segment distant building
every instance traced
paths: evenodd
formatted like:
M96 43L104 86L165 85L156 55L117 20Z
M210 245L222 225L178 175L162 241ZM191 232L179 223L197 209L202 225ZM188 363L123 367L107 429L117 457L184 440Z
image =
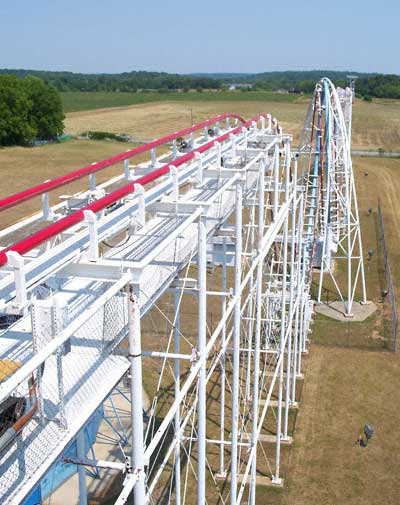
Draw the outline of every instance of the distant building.
M239 83L235 84L230 84L228 88L229 91L233 91L237 89L252 89L254 86L254 84L248 83Z

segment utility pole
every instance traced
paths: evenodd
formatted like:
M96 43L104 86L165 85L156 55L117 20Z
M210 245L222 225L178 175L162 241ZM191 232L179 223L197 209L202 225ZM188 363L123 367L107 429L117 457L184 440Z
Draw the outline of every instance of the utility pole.
M358 78L358 76L354 75L347 75L347 77L349 80L349 85L352 92L352 103L356 102L355 101L355 87L356 81Z

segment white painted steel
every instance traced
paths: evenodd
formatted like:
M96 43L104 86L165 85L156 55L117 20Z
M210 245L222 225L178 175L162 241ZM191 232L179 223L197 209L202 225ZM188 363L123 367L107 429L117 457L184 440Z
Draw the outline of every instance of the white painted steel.
M1 311L23 313L23 317L0 335L0 358L11 357L22 365L0 384L0 402L12 395L24 393L29 376L37 374L43 413L23 430L20 443L0 456L5 471L0 477L1 502L7 505L21 502L74 438L129 369L131 442L129 448L131 467L127 472L117 504L126 503L132 491L136 503L154 503L166 499L179 505L194 501L191 492L197 479L197 504L211 503L210 492L223 495L217 479L230 479L223 500L235 505L245 500L245 483L250 475L248 502L256 504L256 483L260 465L275 469L269 476L272 482L280 482L281 437L288 438L288 408L296 399L296 379L301 372L301 354L305 347L311 316L303 231L304 186L297 183L296 166L290 148L290 138L269 115L267 124L253 125L178 169L149 189L142 188L106 214L86 214L86 223L74 227L57 242L29 257L14 258L15 273L7 268L0 270ZM266 462L260 435L265 419L271 415L271 398L276 384L279 388L276 455ZM160 347L154 349L144 324L156 314L161 315L171 339L159 340ZM43 297L51 311L64 306L65 320L54 329L47 329L45 315L40 316L38 297ZM214 409L221 421L216 430L211 423L208 393L220 372L220 405ZM146 392L151 405L144 422L144 384L152 383L146 359L160 362L155 389ZM197 304L196 330L190 334L182 321L188 297ZM174 316L166 313L162 296L172 289ZM132 170L128 163L119 179L136 177L142 168ZM213 283L209 270L221 271L221 293ZM161 408L160 395L170 384L172 393ZM219 305L218 321L208 321L207 313ZM84 466L79 466L82 503L84 503ZM25 478L19 478L18 459L25 459ZM60 206L44 208L46 214L66 208L68 200ZM126 463L121 452L121 462L115 462L115 469L122 469ZM283 403L284 366L287 370L285 399ZM188 270L197 268L198 282L189 282L195 275ZM210 456L213 445L217 455L215 464ZM86 457L80 445L79 459L84 463ZM151 152L151 165L160 163ZM107 468L107 462L98 461L98 468ZM255 217L243 227L247 215ZM172 157L179 156L175 143ZM37 222L26 219L24 226ZM46 364L41 378L41 364Z
M306 185L305 214L308 225L308 241L307 260L310 270L313 264L320 267L317 302L321 304L324 280L328 277L332 280L339 298L343 303L345 316L352 317L352 307L355 300L357 285L361 287L361 303L367 303L362 243L356 191L351 156L352 92L350 88L343 89L335 87L329 79L324 78L316 86L306 122L300 149L303 166L302 180ZM339 270L340 262L346 271L345 282L334 272Z

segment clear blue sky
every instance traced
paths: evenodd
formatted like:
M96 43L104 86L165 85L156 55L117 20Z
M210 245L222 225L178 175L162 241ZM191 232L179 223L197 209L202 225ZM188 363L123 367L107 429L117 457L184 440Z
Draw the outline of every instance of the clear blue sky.
M303 0L240 0L202 0L143 0L0 0L0 68L23 68L85 72L118 72L134 70L148 70L184 73L195 72L254 72L297 69L329 69L392 73L400 74L400 0L333 0L329 1Z

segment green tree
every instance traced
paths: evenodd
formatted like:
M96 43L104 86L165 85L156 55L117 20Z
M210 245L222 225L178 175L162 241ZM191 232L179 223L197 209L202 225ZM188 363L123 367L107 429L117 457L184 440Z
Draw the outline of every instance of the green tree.
M15 76L7 75L2 75L0 78L0 146L15 145L27 145L33 142L36 136L37 131L29 115L29 112L32 106L32 101L29 99L22 81Z
M23 80L23 84L29 99L32 104L28 112L29 122L36 126L36 134L38 139L46 140L53 139L62 134L64 126L63 123L64 116L62 106L61 98L55 87L50 84L46 83L40 78L28 76Z

